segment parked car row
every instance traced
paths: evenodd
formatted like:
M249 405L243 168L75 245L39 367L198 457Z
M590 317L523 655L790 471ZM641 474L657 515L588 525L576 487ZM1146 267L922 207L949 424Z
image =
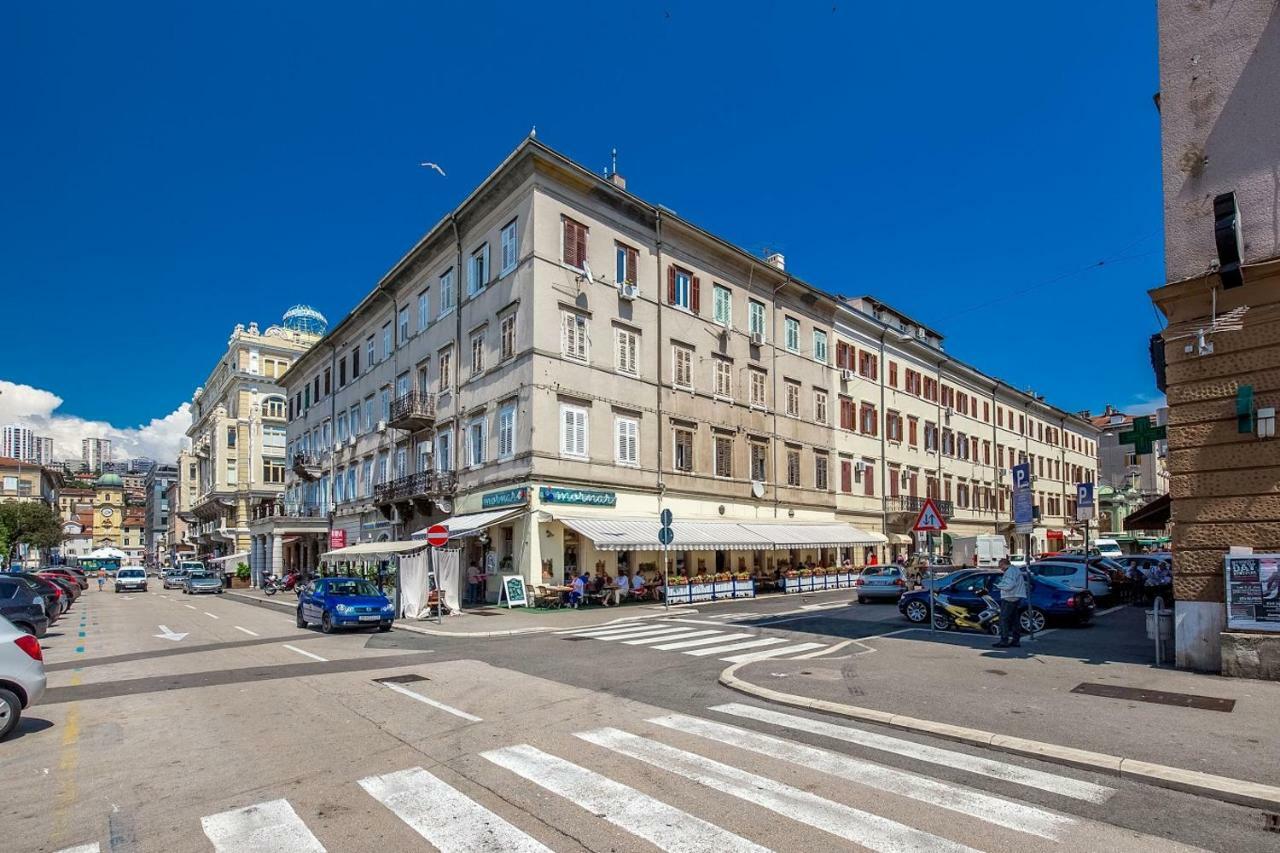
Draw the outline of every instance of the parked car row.
M898 607L903 616L913 623L928 624L932 612L935 627L943 630L959 627L971 627L964 618L964 614L972 614L975 618L973 624L982 624L994 634L998 629L998 623L990 620L983 622L976 620L977 615L990 610L990 604L999 602L1000 594L996 584L1002 576L1002 572L983 569L962 569L936 580L936 595L931 609L929 590L923 589L910 591L899 598ZM1020 627L1027 633L1043 630L1052 617L1082 625L1090 622L1097 606L1092 592L1063 583L1055 577L1037 575L1031 564L1032 581L1027 604L1019 616Z
M43 656L39 640L29 632L17 626L5 616L0 616L0 740L9 735L18 725L23 711L40 700L46 686L46 677L43 664Z
M61 567L39 569L34 572L11 572L0 574L0 614L7 618L13 626L37 638L43 637L48 630L72 605L89 583L81 571Z

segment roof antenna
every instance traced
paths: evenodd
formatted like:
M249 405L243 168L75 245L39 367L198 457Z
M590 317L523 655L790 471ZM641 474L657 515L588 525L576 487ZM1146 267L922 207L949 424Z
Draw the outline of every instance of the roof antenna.
M617 150L615 146L611 151L611 168L610 175L617 175Z

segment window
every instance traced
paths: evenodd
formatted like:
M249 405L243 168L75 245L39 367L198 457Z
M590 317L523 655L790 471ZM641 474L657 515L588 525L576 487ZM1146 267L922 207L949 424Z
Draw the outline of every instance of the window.
M900 413L892 410L887 410L885 417L885 426L886 438L891 441L898 442L902 442L902 419Z
M840 428L851 431L855 428L855 409L854 404L851 398L842 395L839 397L840 413Z
M910 447L914 448L918 446L918 418L913 416L908 416L908 443Z
M431 461L431 441L422 441L417 446L417 473L424 473L430 471Z
M348 421L346 412L342 412L337 415L336 422L336 436L337 442L342 443L346 441L348 433L347 428Z
M800 449L788 448L786 454L786 482L788 486L796 487L800 486Z
M391 357L392 351L392 334L391 323L389 322L382 327L382 359L385 360Z
M638 435L639 423L636 418L617 416L615 420L615 460L618 465L638 466Z
M400 308L398 316L398 342L402 345L409 339L409 312L408 308Z
M799 352L800 326L799 320L789 316L784 318L784 345L788 351Z
M699 278L688 271L673 265L668 268L668 300L669 304L697 313L699 312Z
M877 435L878 431L878 417L876 408L873 404L862 402L860 408L860 430L863 434L873 436Z
M563 263L570 267L580 270L584 267L587 257L587 236L588 230L586 226L566 217L562 217L563 228L562 235L563 250L562 257Z
M345 387L347 380L347 362L345 356L338 360L338 387L340 388Z
M750 467L751 479L762 482L767 481L767 461L768 449L766 443L753 441L750 445Z
M486 422L484 418L477 418L469 421L466 432L468 463L470 467L478 467L484 464L485 460L486 439L485 428Z
M356 465L353 465L347 469L346 476L346 490L347 500L353 501L357 499L357 480L358 474Z
M395 387L395 395L396 399L400 399L408 395L410 388L410 374L406 371L397 376Z
M891 387L896 388L898 383L898 366L896 362L890 361L888 364L888 382Z
M282 484L284 481L284 473L285 471L283 463L278 460L264 459L263 461L262 476L263 482L267 484Z
M390 417L390 404L391 390L389 386L384 386L380 391L379 397L380 407L380 420L384 422L389 421Z
M924 427L924 446L926 451L935 452L938 450L938 432L937 425L931 422L926 421Z
M863 466L862 480L864 488L864 496L875 496L875 474L874 461L867 459L863 459Z
M418 295L417 306L417 330L420 332L426 329L430 322L429 303L429 290L424 290Z
M676 426L672 431L673 439L673 463L675 471L688 472L693 471L693 430Z
M824 425L828 423L828 396L826 390L815 389L814 394L814 419L816 423Z
M489 281L489 244L485 243L471 254L467 268L467 277L468 295L472 296L483 290Z
M638 375L638 334L628 329L614 327L615 341L615 368L618 372L633 375Z
M800 383L788 380L784 382L785 390L785 412L787 416L794 417L799 417L800 411Z
M930 378L923 378L924 398L935 403L938 401L938 383L936 379Z
M303 388L303 400L300 409L307 410L311 407L311 384L309 383Z
M518 254L518 239L517 220L512 220L500 231L501 257L501 267L500 276L504 276L516 268Z
M730 289L720 284L713 284L713 302L714 322L727 327L731 326L732 308L732 295Z
M616 263L615 276L616 284L636 284L638 280L637 270L638 264L638 253L636 249L621 243L615 243L615 259Z
M813 332L813 358L817 361L826 364L828 360L828 344L827 333L822 330L815 329Z
M263 425L262 430L263 452L275 455L282 455L286 444L286 432L284 427ZM325 441L325 450L329 442ZM328 421L324 426L328 427Z
M504 361L514 357L515 347L516 314L512 312L503 317L500 323L500 360Z
M990 423L990 403L987 401L983 401L983 421L986 423Z
M227 485L237 485L238 477L237 461L234 459L227 459L225 469L225 481Z
M345 468L336 473L334 482L335 488L335 503L342 503L346 500L345 489L346 482L345 475Z
M814 484L816 488L822 491L828 491L828 468L829 462L827 453L815 452L814 459Z
M852 460L846 459L840 459L840 492L848 494L852 493L853 467Z
M765 340L765 307L763 303L755 300L748 300L748 321L749 333L754 336L758 336L761 340Z
M902 481L900 469L896 466L891 465L888 469L887 478L888 495L891 497L898 497L900 492L900 485Z
M351 376L353 380L360 375L360 351L358 346L352 349L350 358L351 362Z
M843 370L853 371L856 351L855 348L851 345L842 341L837 341L836 346L836 368Z
M728 360L721 358L713 358L713 367L714 391L716 396L728 398L732 397L732 365Z
M377 363L375 348L375 339L372 334L366 339L365 350L365 359L366 363L370 368Z
M907 368L904 375L904 390L912 394L919 396L922 392L921 374L913 369Z
M878 358L876 355L866 351L859 352L858 364L859 372L862 376L873 379L878 379Z
M485 334L483 329L471 335L471 372L473 376L483 372L484 368L485 354Z
M389 482L389 453L383 452L377 456L376 483L383 484Z
M672 379L673 385L683 388L692 388L692 367L693 353L690 348L679 345L672 345Z
M943 455L954 457L955 453L955 437L951 429L943 428L941 434L941 451Z
M587 319L584 315L568 311L562 311L562 354L567 358L584 362L588 360L588 346Z
M586 457L588 453L588 413L585 408L567 404L561 404L561 454L566 456L581 457Z
M226 438L226 446L229 448L235 448L237 441L237 429L235 426L227 427Z
M331 368L326 368L323 375L323 392L326 397L332 392L331 383L332 377L331 372Z
M722 435L716 435L713 440L714 446L714 473L716 477L728 478L732 477L733 442L731 437Z
M359 403L355 403L350 407L349 411L350 431L352 436L358 436L361 432L360 409Z
M456 297L454 278L454 271L451 267L441 275L439 281L439 317L444 316L454 309Z
M452 348L450 347L440 351L438 355L438 364L439 392L441 394L451 393L452 387Z
M452 433L448 428L438 434L436 438L436 467L438 472L446 472L452 470Z
M750 405L754 407L767 407L767 389L766 387L767 375L764 371L752 368L749 373L750 375Z

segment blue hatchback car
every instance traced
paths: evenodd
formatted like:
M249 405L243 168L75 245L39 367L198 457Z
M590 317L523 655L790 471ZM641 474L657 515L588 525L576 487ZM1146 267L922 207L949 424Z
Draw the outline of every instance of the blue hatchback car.
M1040 631L1044 629L1049 618L1061 618L1080 625L1087 624L1092 618L1096 605L1092 594L1068 587L1047 578L1033 576L1028 605L1020 614L1019 621L1024 632ZM981 596L988 595L998 600L1000 595L994 584L1001 578L1001 572L978 569L957 571L937 580L938 598L976 613L986 607ZM899 610L910 622L927 623L929 619L929 598L927 589L920 589L903 594L899 601ZM950 627L945 615L935 614L936 626L940 628Z
M394 609L389 599L367 580L353 577L329 577L316 580L306 585L300 594L296 618L297 627L304 628L318 621L323 632L328 633L343 627L376 627L381 631L390 631L394 618Z

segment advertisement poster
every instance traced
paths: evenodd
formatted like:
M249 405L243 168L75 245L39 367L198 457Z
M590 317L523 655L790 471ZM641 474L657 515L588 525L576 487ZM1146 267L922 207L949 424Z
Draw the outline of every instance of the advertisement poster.
M1251 555L1226 558L1226 581L1228 616L1228 630L1246 630L1280 632L1280 554L1255 554Z

